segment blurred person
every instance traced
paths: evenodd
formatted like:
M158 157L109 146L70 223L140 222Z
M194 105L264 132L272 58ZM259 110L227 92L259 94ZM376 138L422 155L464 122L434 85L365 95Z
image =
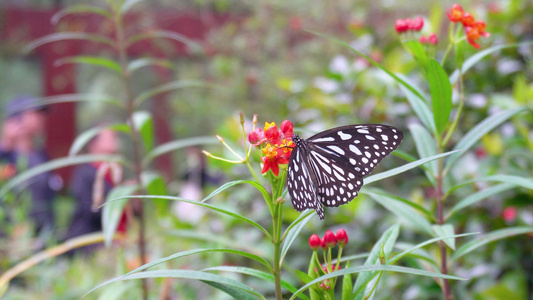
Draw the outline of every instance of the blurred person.
M4 108L4 123L2 127L2 135L0 138L0 161L11 166L17 173L37 166L49 160L43 148L45 126L47 115L47 107L39 105L36 98L28 96L18 96L8 102ZM60 177L50 172L46 172L35 176L28 180L23 186L19 187L19 191L25 190L29 191L32 201L29 216L35 227L35 231L39 233L46 231L51 231L54 227L53 200L56 192L62 185Z
M113 187L115 181L112 177L112 168L118 168L118 164L113 167L103 162L95 162L80 165L75 169L71 180L70 188L71 194L76 198L76 206L66 238L69 239L85 234L102 230L101 215L101 209L97 209L100 203L93 203L95 196L95 190L98 194L96 198L101 198L96 202L102 202L105 197ZM87 146L87 152L90 154L114 154L118 152L120 146L117 133L110 129L104 129L89 142ZM124 231L125 221L123 216L117 231Z

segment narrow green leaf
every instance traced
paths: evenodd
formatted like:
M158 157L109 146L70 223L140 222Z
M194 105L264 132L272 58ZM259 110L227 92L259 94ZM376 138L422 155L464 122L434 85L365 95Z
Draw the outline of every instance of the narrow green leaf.
M243 251L233 249L221 248L210 248L208 249L196 249L179 252L169 256L158 259L137 268L120 277L130 276L129 275L139 272L168 261L192 255L204 253L215 252L234 254L250 259L254 260L265 266L272 273L272 268L267 261L259 256Z
M453 206L446 217L447 220L450 217L455 213L467 207L487 198L494 195L499 193L511 189L517 186L513 183L502 183L482 190L475 193L471 194Z
M106 247L110 247L112 242L119 222L122 216L123 211L125 206L129 199L128 198L137 191L139 187L136 185L120 185L115 187L110 191L106 197L106 202L111 202L107 205L103 206L102 217L102 227L105 239L105 243ZM112 201L117 198L123 198L117 201Z
M51 24L56 24L64 17L70 14L79 13L84 13L97 14L109 19L111 19L111 13L107 10L97 6L81 4L75 5L70 5L54 14L51 19Z
M219 266L217 267L212 267L201 270L204 271L221 271L237 273L253 276L260 279L274 283L274 278L272 274L261 271L254 269L245 267L225 266ZM292 293L296 292L297 288L292 285L285 280L281 280L281 286L285 289ZM307 300L309 299L306 295L301 295L299 298ZM297 271L299 270L294 270Z
M239 300L254 300L258 298L252 294L239 288L236 288L232 286L209 281L202 280L200 280L206 284L211 286L221 291L222 291L230 296L234 299Z
M111 39L103 35L90 33L80 32L61 32L59 33L53 33L34 40L27 45L23 49L23 53L27 54L36 48L46 44L58 41L69 40L84 40L107 45L113 47L115 43Z
M431 226L433 230L437 237L446 237L453 236L454 234L454 230L453 225L449 224L440 225L436 224ZM449 246L452 250L455 250L455 239L453 238L447 238L443 240L445 244Z
M364 272L376 272L380 271L391 272L395 272L420 276L424 276L428 277L455 280L466 280L456 276L446 275L439 273L431 272L417 269L398 266L388 265L363 265L365 266L360 266L343 269L324 275L315 279L298 290L290 299L294 299L301 293L306 290L311 286L324 280L340 276L347 274L354 274ZM360 274L358 278L362 275Z
M136 111L133 115L133 122L136 129L140 134L142 138L143 144L147 152L151 151L153 147L153 121L150 112L146 111Z
M114 124L94 127L87 130L79 134L73 142L69 151L69 156L73 156L79 153L85 146L89 142L100 133L103 129L108 129L125 132L129 132L129 126L120 122L119 124Z
M438 159L442 157L448 156L460 151L462 150L456 150L429 157L415 161L393 169L377 174L369 176L364 179L364 183L367 184L387 178L407 171L415 168L428 162Z
M448 122L452 106L452 87L446 73L440 64L434 59L429 59L427 77L430 89L431 95L433 112L435 124L438 133L441 134Z
M436 133L436 130L434 120L433 113L424 100L421 99L404 86L400 84L400 88L405 95L409 103L418 117L426 127L432 131L430 132Z
M162 30L149 30L151 31L144 32L133 36L128 39L127 45L130 46L142 40L146 39L163 38L172 40L177 41L182 43L188 47L190 52L197 53L203 53L203 49L202 45L192 40L186 36L178 33L174 31Z
M170 69L174 69L174 67L172 63L168 60L164 59L150 58L141 58L133 60L129 63L128 68L128 72L132 73L137 70L144 67L151 66L164 67Z
M123 156L117 155L85 154L87 155L78 155L78 156L62 158L51 160L47 162L36 166L18 174L2 186L0 190L0 199L4 200L6 193L18 186L22 186L27 180L33 177L46 172L59 169L64 167L81 164L92 162L104 161L111 162L116 162L120 163L123 162Z
M246 291L256 296L261 299L265 299L262 295L253 289L235 280L214 274L199 271L189 270L156 270L154 271L147 271L133 274L116 278L105 282L92 289L83 296L84 297L95 290L102 287L118 281L138 279L149 278L172 278L193 279L197 280L214 282L223 285L225 285Z
M370 267L381 266L381 263L379 259L380 251L384 250L386 257L389 257L392 251L397 238L399 234L399 224L395 224L385 231L380 238L374 245L363 267ZM358 275L357 279L353 288L353 293L354 299L362 299L364 296L364 288L369 285L367 283L371 280L375 273L373 272L367 272ZM362 267L353 267L349 269L356 269ZM358 294L362 289L363 293ZM336 273L334 272L329 274Z
M405 41L404 43L410 51L417 61L421 66L424 72L428 69L428 57L426 51L424 47L419 41L415 40Z
M466 60L463 64L462 69L462 74L464 74L479 61L488 55L495 52L499 51L503 49L523 46L532 45L533 41L525 41L527 42L515 43L516 44L499 45L490 47L481 51L477 52ZM458 81L459 74L458 70L455 70L450 77L450 83L454 84Z
M424 158L433 156L438 154L437 150L436 143L429 132L423 127L416 123L409 126L410 131L415 143L416 148L420 158ZM436 184L436 177L438 166L437 159L428 163L427 167L430 171L426 171L426 175L431 183L435 186Z
M452 261L455 261L465 255L475 250L480 247L497 240L504 239L512 236L524 234L529 233L533 233L533 227L511 227L509 228L501 229L489 233L480 238L471 241L463 245L457 249L454 253L451 258Z
M200 136L202 137L183 138L185 139L176 140L166 143L160 145L156 147L146 155L143 161L143 166L148 166L150 162L154 160L157 157L162 155L176 150L193 146L202 145L214 144L220 142L215 138L210 136L206 137Z
M54 66L60 66L66 64L86 64L90 65L103 67L107 69L115 72L120 75L122 73L122 69L120 65L116 62L110 59L102 57L92 56L72 56L70 57L61 58L55 61Z
M271 237L267 230L260 225L254 221L241 215L242 214L232 212L212 205L201 202L170 196L161 196L153 195L155 196L145 195L139 195L134 198L141 199L162 199L175 201L179 201L189 203L200 206L205 207L212 210L235 218L242 221L246 222L255 227L264 233L269 240ZM120 200L126 198L119 198L112 201Z
M192 87L211 88L221 88L218 86L201 81L195 80L178 80L167 83L163 84L152 89L144 92L137 96L134 102L136 106L141 104L148 99L153 97L159 94L172 91L179 89Z
M431 229L431 225L429 221L421 215L415 211L409 206L403 202L395 198L389 196L383 193L377 193L371 190L365 189L364 193L368 195L377 202L385 208L394 214L402 219L406 222L419 230L428 234L431 236L434 236L433 230Z
M294 226L292 227L287 229L286 233L284 235L286 234L282 242L280 264L281 266L287 253L289 249L292 244L296 239L301 231L305 226L315 215L314 211L310 211L306 217L303 213L304 218Z
M251 185L257 189L262 195L270 211L272 212L272 200L269 193L263 186L258 183L254 181L248 180L237 180L239 181L234 181L226 183L218 188L200 202L204 202L210 199L221 192L232 186L245 183Z
M353 297L352 292L353 286L351 274L345 274L343 278L342 285L342 300L351 300ZM345 269L350 267L349 260L346 264Z
M445 174L450 169L453 164L458 158L472 147L476 142L480 140L482 136L489 132L513 116L528 109L524 107L519 107L498 113L488 117L478 124L473 128L458 142L453 149L460 152L454 154L447 159L445 170Z
M86 94L62 94L64 95L59 95L47 97L39 98L36 99L35 106L48 105L60 103L79 102L84 102L112 104L116 106L122 107L122 103L114 99L110 99L109 97L104 95Z
M150 171L144 171L141 175L141 180L145 189L149 195L153 195L164 196L168 195L165 183L161 175L156 172ZM153 199L156 209L159 215L167 215L169 212L169 206L167 201L160 199Z
M390 259L389 264L393 264L395 263L405 256L425 246L435 242L450 238L454 238L461 237L478 234L479 233L464 233L466 234L462 234L447 236L441 236L426 241L418 244L407 249L396 255L392 258ZM430 262L433 263L438 266L438 264L434 262L434 261L430 259ZM429 259L429 254L426 255Z
M426 219L434 221L436 221L432 213L422 206L407 199L396 196L393 195L389 193L382 189L365 187L366 188L360 192L364 194L366 193L366 191L372 192L378 195L382 195L400 202L405 204L425 215Z

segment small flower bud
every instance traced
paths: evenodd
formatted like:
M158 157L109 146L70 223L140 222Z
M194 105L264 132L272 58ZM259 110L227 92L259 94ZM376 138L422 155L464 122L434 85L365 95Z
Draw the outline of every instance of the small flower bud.
M423 44L427 44L429 41L427 37L422 35L421 35L419 39L419 42Z
M292 137L293 129L293 125L291 121L288 120L284 120L280 125L280 129L283 134L287 137Z
M438 39L435 33L431 33L428 38L428 42L433 45L436 45L438 43Z
M321 241L320 237L316 234L314 234L310 236L309 240L309 244L310 248L314 251L318 250L318 249L321 245Z
M336 233L336 238L338 243L341 247L345 246L348 242L348 237L346 231L343 229L339 229Z
M420 31L422 28L424 24L424 21L422 17L417 17L413 20L412 24L412 28L411 29L416 31Z
M332 248L336 246L337 242L337 239L335 235L329 230L325 232L324 239L323 239L325 244L328 248Z
M406 20L405 18L405 23L407 27L407 30L412 30L413 28L413 20L411 18L407 18Z
M322 237L320 246L323 251L326 251L328 248L325 242L324 237L323 239Z
M398 33L402 33L408 30L408 27L406 21L402 19L398 19L395 24L395 28Z

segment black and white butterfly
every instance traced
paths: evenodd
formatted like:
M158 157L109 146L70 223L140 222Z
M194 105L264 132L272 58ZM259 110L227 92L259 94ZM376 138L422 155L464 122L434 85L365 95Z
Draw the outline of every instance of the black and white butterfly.
M382 159L398 147L403 138L403 133L398 129L390 126L378 124L363 124L338 127L321 132L305 140L294 134L293 139L295 146L292 151L288 168L287 184L289 193L294 207L298 212L307 209L315 209L321 220L325 218L323 205L329 207L336 207L347 203L356 197L363 184L363 177L369 174Z

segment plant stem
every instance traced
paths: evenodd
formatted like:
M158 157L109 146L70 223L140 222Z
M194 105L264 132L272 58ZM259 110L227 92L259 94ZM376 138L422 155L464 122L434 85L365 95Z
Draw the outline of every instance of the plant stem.
M275 291L275 296L277 300L282 300L281 277L281 266L280 264L281 258L281 210L282 204L277 202L274 208L273 221L273 235L274 257L273 264L274 272L273 277L274 275Z
M134 102L134 96L131 87L131 79L128 67L127 45L122 22L122 16L120 12L116 12L115 20L117 49L122 72L121 71L126 97L126 107L130 129L131 129L133 153L133 161L136 180L141 188L141 194L146 194L142 185L141 175L142 173L142 164L140 154L140 138L139 133L135 125L133 116L135 111ZM140 200L138 212L139 225L138 242L139 260L142 265L146 264L146 253L145 230L144 209L142 200L141 202ZM144 300L148 300L148 288L147 279L142 279L142 292Z
M442 186L443 180L443 163L442 159L439 159L438 162L437 190L436 194L437 200L437 221L440 225L444 225L443 210L443 202L444 200L443 195L444 195ZM441 274L447 275L448 272L447 267L447 255L446 248L445 244L441 241L439 241L439 245L441 257ZM443 292L446 300L450 300L452 297L450 290L449 282L447 279L443 279ZM442 148L439 144L438 153L442 153Z

